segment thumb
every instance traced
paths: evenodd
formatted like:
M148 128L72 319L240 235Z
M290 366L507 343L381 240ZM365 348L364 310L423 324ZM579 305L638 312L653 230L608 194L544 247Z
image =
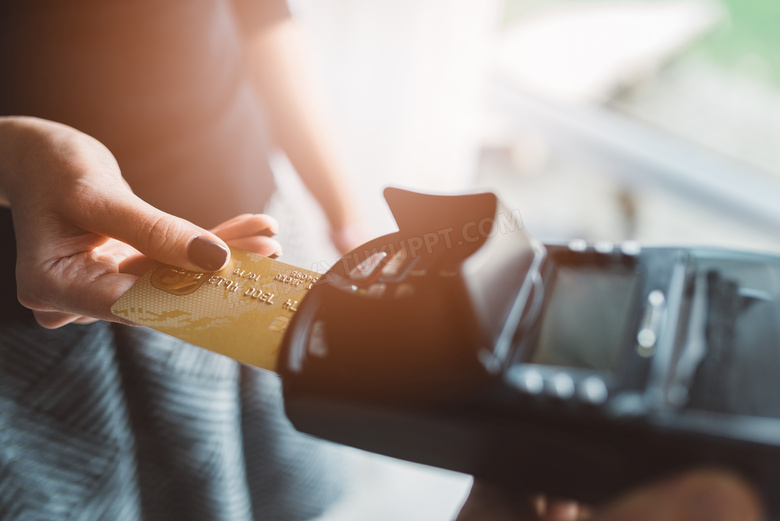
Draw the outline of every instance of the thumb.
M759 521L762 510L756 494L742 481L733 475L720 471L708 470L695 472L641 489L611 504L595 518L599 521L743 521Z
M224 267L230 259L230 251L227 245L216 235L185 220L166 213L150 205L128 191L112 201L107 216L104 209L93 214L94 218L90 218L91 211L85 215L79 225L86 230L117 239L135 248L145 255L158 261L194 271L216 271Z

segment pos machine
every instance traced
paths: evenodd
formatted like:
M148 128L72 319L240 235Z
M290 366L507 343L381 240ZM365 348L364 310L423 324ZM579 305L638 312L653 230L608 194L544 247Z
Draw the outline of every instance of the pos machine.
M696 466L725 466L742 474L762 492L770 514L780 514L780 443L780 306L780 257L729 250L671 247L640 247L636 242L543 244L524 232L518 215L505 209L493 194L433 196L389 188L384 193L400 231L368 242L344 257L318 281L300 305L285 335L279 364L287 414L297 429L324 439L407 460L467 473L513 490L543 493L595 503L643 482Z

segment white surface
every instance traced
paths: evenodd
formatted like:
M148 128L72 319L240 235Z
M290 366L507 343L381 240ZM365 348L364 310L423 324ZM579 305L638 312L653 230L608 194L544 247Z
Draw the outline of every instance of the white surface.
M325 515L316 521L452 521L470 489L472 478L468 476L412 464L356 450L343 448L349 478L347 491L338 503Z
M438 192L459 191L469 184L475 170L478 142L476 121L481 107L481 87L493 46L492 38L500 13L502 0L296 0L291 3L307 37L316 75L327 94L335 141L339 144L347 175L361 200L361 207L372 231L384 233L394 228L380 192L387 184Z
M715 25L723 16L723 11L714 2L699 0L676 0L659 2L599 2L557 5L540 11L519 21L505 31L499 49L498 60L501 71L526 91L559 101L574 103L591 103L604 101L618 89L654 73L664 61L702 33Z

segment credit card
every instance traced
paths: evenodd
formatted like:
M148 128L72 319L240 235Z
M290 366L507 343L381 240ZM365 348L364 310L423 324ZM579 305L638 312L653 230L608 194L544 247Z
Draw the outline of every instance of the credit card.
M254 366L275 371L281 342L288 324L305 294L319 278L320 274L235 248L231 248L231 259L227 267L217 273L200 273L162 264L145 275L112 306L111 311L117 316Z

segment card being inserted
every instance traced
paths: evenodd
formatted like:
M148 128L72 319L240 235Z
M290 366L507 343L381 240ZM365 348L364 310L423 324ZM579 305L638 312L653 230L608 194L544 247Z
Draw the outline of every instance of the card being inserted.
M275 371L277 367L278 352L285 330L301 299L321 275L236 248L231 248L231 259L227 267L217 273L198 273L162 264L145 275L111 307L111 311L117 316L219 353L253 366Z

